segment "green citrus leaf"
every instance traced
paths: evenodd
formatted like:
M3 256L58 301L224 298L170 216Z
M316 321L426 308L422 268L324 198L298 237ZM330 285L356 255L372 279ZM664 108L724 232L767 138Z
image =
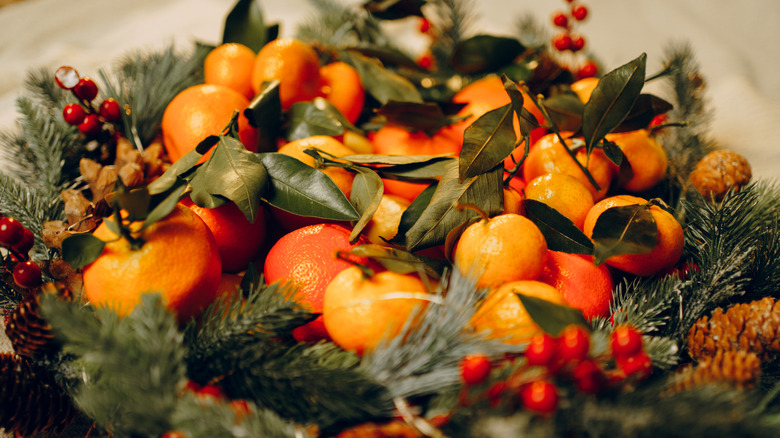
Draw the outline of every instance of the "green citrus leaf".
M475 74L483 72L492 72L510 64L526 49L517 39L490 35L476 35L457 44L453 51L451 62L452 67L458 72L464 74Z
M670 103L656 96L649 94L640 94L630 112L617 128L612 130L612 132L624 132L647 128L649 124L656 115L665 113L674 108Z
M558 94L543 100L542 104L547 111L553 123L559 131L566 131L575 132L579 131L582 125L584 106L582 102L577 96L569 94Z
M657 243L657 226L648 206L641 204L612 207L606 210L599 216L593 228L592 239L594 243L594 261L598 266L611 256L626 254L639 254L650 253Z
M583 110L582 131L588 153L610 132L621 124L633 107L644 85L647 54L642 53L639 57L608 73L599 80Z
M381 104L385 104L391 100L422 103L423 100L416 88L409 80L387 69L376 58L369 58L360 54L355 51L349 51L345 53L345 61L357 69L364 84L365 90Z
M517 139L513 125L513 119L514 111L510 103L499 108L489 111L476 120L465 129L463 146L459 158L459 177L460 181L488 172L500 163L511 154L515 147Z
M386 165L388 169L393 166L410 165L427 165L437 163L443 165L448 161L453 161L452 154L426 155L390 155L368 154L355 154L338 157L342 160L357 164L378 165Z
M394 272L404 274L424 272L430 278L439 279L445 268L446 263L440 260L419 256L404 250L376 244L362 244L353 248L349 253L359 256L369 258L378 262L387 269Z
M383 182L377 173L367 168L356 166L355 169L357 173L354 178L351 191L350 200L362 217L356 222L350 235L350 242L354 243L373 216L379 206L384 191Z
M176 185L180 177L186 178L195 169L198 162L202 157L206 153L215 145L219 142L219 136L209 136L198 144L195 148L187 153L174 163L157 179L147 186L150 194L154 195L165 192L169 190Z
M521 293L516 293L531 318L535 323L547 333L553 336L558 336L568 326L574 324L583 326L589 329L590 325L580 310L572 307L561 305L539 298L525 295Z
M526 217L535 223L544 236L547 243L548 249L556 251L574 254L593 254L593 244L589 238L569 219L553 208L542 202L532 199L526 199L524 202L526 213Z
M266 44L269 40L260 3L258 0L239 0L235 5L228 15L225 21L222 40L223 43L240 43L250 48L256 52Z
M391 65L418 70L423 70L415 60L405 53L395 48L366 42L360 42L348 49L360 53L369 58L375 58L379 60L385 65Z
M528 111L524 106L524 97L517 83L505 76L502 76L504 87L510 97L512 107L519 122L520 132L522 136L529 136L532 130L539 127L539 124L535 116Z
M281 103L279 95L279 80L264 83L259 92L244 111L244 114L252 126L258 129L258 137L257 152L264 152L275 151L277 146L276 141L279 134L282 118L282 112Z
M402 102L390 100L376 111L377 115L385 117L386 123L390 125L401 126L411 131L423 131L430 135L432 135L441 128L450 124L450 121L444 113L442 109L438 104L431 102L415 103L417 102Z
M65 238L62 243L62 258L71 265L72 269L80 269L88 265L98 258L102 252L105 246L105 242L91 234L74 234Z
M313 102L301 102L293 104L289 112L289 126L287 130L286 137L288 140L292 141L317 135L336 136L344 133L345 127L341 120L341 115L338 110L330 106L325 106L314 101L319 100L325 102L323 98L316 98Z
M221 196L234 202L244 214L250 222L254 222L257 215L260 200L268 184L268 177L266 171L257 154L247 151L240 141L231 137L220 136L219 141L208 160L194 172L189 182L193 190L193 201L200 197L197 192L204 192L214 196Z
M174 210L186 188L187 188L187 184L182 181L167 192L159 195L163 198L160 200L154 199L153 203L155 205L145 218L142 228L145 228L154 223L164 218Z
M349 221L356 221L361 217L342 192L329 177L322 172L307 165L293 157L277 153L258 154L268 173L270 185L263 198L271 205L294 214L325 219Z
M254 263L249 263L240 283L240 287L242 291L254 291L258 289L263 283L262 277L256 268Z
M405 239L406 248L411 251L426 248L444 243L450 231L471 218L477 216L476 212L470 209L457 209L458 204L474 205L489 215L499 213L503 208L502 180L503 166L498 166L492 171L467 179L461 183L458 177L458 167L454 164L443 176L431 198L430 202L412 227L406 232Z
M370 0L362 4L364 8L373 15L381 19L390 20L400 19L412 16L424 17L421 8L426 2L423 0Z
M405 245L406 240L405 237L408 231L417 221L429 204L432 197L435 192L439 182L435 182L430 185L421 192L412 202L402 214L398 229L396 236L389 242L398 245Z
M127 220L132 221L137 221L145 219L149 211L149 207L151 202L151 195L146 187L142 187L129 190L125 188L121 188L115 192L117 202L119 207L127 212Z

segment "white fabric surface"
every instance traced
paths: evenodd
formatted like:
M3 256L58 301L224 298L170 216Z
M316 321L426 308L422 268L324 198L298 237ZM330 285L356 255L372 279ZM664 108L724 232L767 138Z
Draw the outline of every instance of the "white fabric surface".
M756 177L777 179L780 174L780 148L775 144L780 115L780 28L780 1L774 0L657 0L653 1L583 0L590 10L589 19L579 28L588 40L588 46L611 70L644 52L648 53L648 72L658 72L665 47L672 42L688 42L692 44L709 87L708 94L714 114L710 134L723 146L740 152L750 160ZM72 65L85 75L95 76L99 67L105 67L132 48L161 48L173 42L187 48L194 39L216 44L220 40L224 18L236 0L26 0L0 8L0 130L11 128L17 116L15 104L29 68L45 66L55 69L61 65ZM514 32L516 21L522 13L533 13L549 26L552 12L567 7L565 0L474 0L475 29L497 34ZM314 12L307 0L261 1L268 22L281 22L281 35L293 35L297 23ZM399 23L404 45L415 48L416 22ZM0 351L8 349L7 341L0 335ZM358 6L362 1L343 1Z

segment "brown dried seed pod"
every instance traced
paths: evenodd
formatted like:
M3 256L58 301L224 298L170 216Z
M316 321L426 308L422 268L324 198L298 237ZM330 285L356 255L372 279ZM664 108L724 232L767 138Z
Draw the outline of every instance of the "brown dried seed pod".
M748 184L752 176L750 164L744 156L731 151L715 151L708 154L699 161L690 176L691 184L707 199L721 200L729 190L737 191L742 187Z

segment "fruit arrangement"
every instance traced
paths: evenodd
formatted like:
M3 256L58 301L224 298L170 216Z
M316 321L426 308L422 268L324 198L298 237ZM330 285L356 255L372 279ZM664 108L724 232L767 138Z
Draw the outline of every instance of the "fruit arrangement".
M3 262L0 302L14 352L0 354L0 428L18 435L198 437L203 436L591 436L768 435L778 432L777 368L780 309L774 302L780 287L779 186L751 179L749 163L736 153L715 148L704 132L704 86L689 47L670 48L663 72L648 76L644 53L608 72L589 57L581 27L591 12L586 4L568 1L550 20L557 35L529 39L467 33L462 2L367 2L358 9L323 5L318 22L300 28L296 37L282 38L252 1L239 0L226 18L224 41L183 54L171 50L128 57L115 71L99 71L99 82L69 66L29 76L31 98L20 98L24 128L18 139L2 139L4 147L17 148L24 164L3 178L0 227ZM393 45L381 28L384 20L415 20L429 42L425 55L416 59ZM647 80L667 80L675 100L669 101L643 91Z

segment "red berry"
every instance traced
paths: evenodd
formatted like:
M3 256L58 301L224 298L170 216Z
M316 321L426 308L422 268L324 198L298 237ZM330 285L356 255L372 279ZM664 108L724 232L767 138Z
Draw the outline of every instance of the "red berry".
M565 51L571 49L572 41L570 36L566 33L562 33L555 36L552 41L555 48L559 51Z
M567 28L568 26L568 17L562 12L557 12L553 17L553 24L558 27L563 28Z
M607 376L594 360L586 359L577 364L572 371L572 377L574 378L575 384L580 391L588 393L597 393L604 389L607 383Z
M653 128L662 125L666 123L668 119L668 117L667 113L661 113L663 114L658 114L654 116L650 123L649 122L648 128Z
M425 18L421 18L419 26L419 31L424 34L428 32L431 28L431 24L429 20Z
M496 407L500 404L503 395L507 388L507 384L504 382L498 382L490 386L486 392L488 398L491 406Z
M161 436L161 438L187 438L187 435L181 432L175 431L169 431Z
M627 376L637 375L641 378L646 378L652 372L652 361L645 351L641 351L633 356L618 356L616 359L616 363L619 369Z
M33 288L39 286L42 282L42 272L40 267L34 261L26 261L17 264L14 268L12 275L16 284L21 287L26 288Z
M488 376L493 366L487 356L478 354L473 355L468 355L463 358L460 363L460 371L463 382L469 385L475 385L484 381Z
M28 228L23 228L23 234L21 239L16 243L11 246L12 250L17 252L22 255L27 255L34 245L35 240L32 232Z
M430 52L426 52L419 57L417 61L417 64L424 69L429 70L433 67L433 57L431 53Z
M586 358L590 347L590 336L587 330L582 326L573 324L566 327L559 336L558 343L558 356L565 361L572 362L578 362Z
M585 40L583 36L578 34L576 35L571 36L571 50L575 52L579 51L583 49L585 45Z
M544 379L540 379L532 382L522 387L520 395L523 405L526 409L541 413L548 413L552 412L557 408L558 402L558 395L557 390L554 384Z
M24 226L18 221L10 217L4 217L0 219L0 245L10 247L16 244L22 240L24 232Z
M223 398L224 394L221 388L216 385L210 384L202 387L196 391L197 395L200 396L218 398Z
M100 116L104 118L106 121L114 123L121 120L121 109L119 103L115 99L111 98L107 98L101 103L99 111Z
M571 10L571 14L575 20L580 21L584 21L588 14L588 10L586 6L582 5L574 5Z
M73 89L74 94L80 99L87 101L91 101L97 96L98 92L98 88L95 82L91 78L85 77L80 79Z
M642 347L642 334L640 333L632 327L627 325L620 325L611 333L611 348L613 356L632 356L641 351Z
M597 64L592 61L587 61L579 68L577 76L580 79L597 76L598 69Z
M60 66L56 71L54 77L56 82L59 87L64 89L69 90L76 86L80 80L78 72L72 67L68 66Z
M555 356L557 351L557 342L554 337L546 333L540 333L532 337L525 353L526 358L529 365L539 365L541 366L549 364Z
M97 115L91 114L85 116L84 120L78 125L78 129L85 135L89 137L92 137L98 134L102 129L102 123Z
M79 125L83 121L86 114L83 108L80 104L72 103L65 106L63 110L63 118L68 124L73 125Z

